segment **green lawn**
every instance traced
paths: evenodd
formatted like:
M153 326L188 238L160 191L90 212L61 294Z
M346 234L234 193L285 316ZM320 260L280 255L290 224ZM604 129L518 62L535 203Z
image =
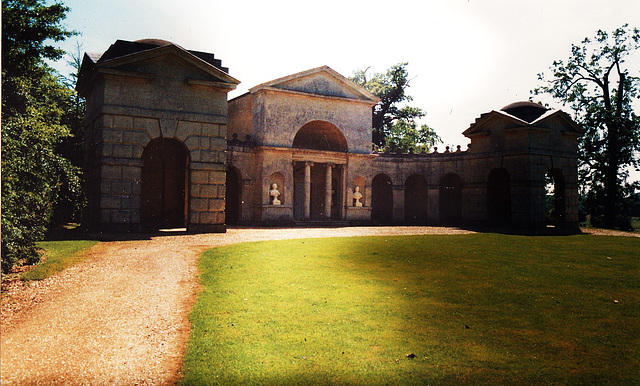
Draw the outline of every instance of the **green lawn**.
M590 236L538 237L477 234L472 235L314 239L250 243L210 250L200 258L202 291L190 317L194 326L183 363L184 384L238 383L391 384L511 383L640 384L640 238Z
M54 241L43 241L36 244L45 252L42 261L21 275L22 280L42 280L55 274L65 269L81 262L88 257L87 252L89 248L98 243L98 241L92 240L58 240Z

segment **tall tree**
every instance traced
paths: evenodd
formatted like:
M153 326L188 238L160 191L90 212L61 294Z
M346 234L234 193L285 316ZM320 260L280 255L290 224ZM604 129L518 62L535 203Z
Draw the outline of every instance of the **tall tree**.
M422 148L429 150L436 144L442 141L434 130L425 125L417 126L416 120L425 116L425 112L419 108L409 106L405 103L413 101L411 96L406 93L410 80L406 62L394 65L384 73L375 73L371 78L367 78L368 68L356 70L350 79L380 98L380 102L373 108L373 130L372 139L375 146L380 147L388 146L392 151L405 151L412 149Z
M72 95L71 90L61 84L55 71L46 64L46 60L59 60L64 52L48 43L64 40L73 34L62 27L61 23L66 16L67 8L60 4L47 6L43 0L2 0L2 225L2 271L7 272L19 259L31 264L38 260L39 256L34 243L44 236L53 211L62 196L80 196L79 170L55 151L61 140L69 135L69 129L62 122Z
M639 99L639 78L633 75L625 65L625 59L640 47L640 30L625 25L610 33L599 30L593 39L586 38L578 45L572 45L570 57L566 60L554 61L550 69L553 75L548 80L543 73L537 76L544 84L531 92L537 95L545 93L573 108L576 120L586 131L579 143L580 171L581 185L588 194L592 218L597 224L610 228L629 228L629 214L625 207L625 198L628 189L626 167L637 167L640 148L640 119L633 109L633 103Z

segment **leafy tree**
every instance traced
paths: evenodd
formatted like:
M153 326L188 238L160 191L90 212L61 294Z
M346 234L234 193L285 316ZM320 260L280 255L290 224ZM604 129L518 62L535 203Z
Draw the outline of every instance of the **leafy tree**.
M638 152L640 148L640 118L633 110L632 103L639 98L639 78L632 75L625 66L625 59L640 47L640 30L625 25L610 33L599 30L593 39L586 38L578 45L572 45L570 59L554 61L551 67L552 77L548 80L543 73L538 75L545 84L531 92L537 95L546 93L573 109L576 121L586 130L579 143L580 177L581 186L587 197L586 202L595 225L611 228L630 228L628 198L634 187L627 183L628 173L624 172L624 167L638 167Z
M67 64L75 70L68 76L59 77L60 82L68 89L68 97L62 101L65 112L62 117L61 123L68 129L69 135L61 138L56 147L56 153L69 161L73 169L81 170L84 160L84 152L83 148L84 138L84 126L83 122L86 109L86 100L75 90L82 60L81 44L77 44L76 51L67 55ZM52 216L53 225L79 221L86 202L78 186L64 183L61 190L63 194L59 194Z
M83 56L82 51L82 46L78 43L74 52L67 54L66 59L67 63L74 71L68 76L59 77L62 83L71 93L65 104L65 113L63 117L63 124L69 128L70 136L64 138L58 147L58 152L63 156L71 161L74 166L82 167L84 159L83 158L84 126L83 122L86 110L86 101L75 89L78 79Z
M53 210L62 197L80 197L79 170L55 151L62 140L69 135L69 129L62 123L73 93L59 81L56 73L44 61L62 58L63 52L47 43L61 41L74 33L67 31L60 25L69 9L59 4L46 6L43 0L3 0L2 5L2 222L2 270L7 273L20 259L32 264L40 258L34 243L43 237L49 224Z
M397 120L393 124L391 129L385 140L385 146L392 152L403 152L412 151L416 152L425 151L431 151L436 144L442 141L432 128L424 124L419 127L413 120Z
M412 148L425 147L429 150L433 145L441 141L434 130L425 125L417 128L415 120L423 117L427 114L422 109L406 105L406 103L412 101L412 97L406 93L410 81L407 66L407 62L394 65L384 73L377 73L367 80L367 69L356 70L350 79L380 98L380 102L373 109L373 130L372 139L375 146L380 147L388 146L395 151L407 151Z

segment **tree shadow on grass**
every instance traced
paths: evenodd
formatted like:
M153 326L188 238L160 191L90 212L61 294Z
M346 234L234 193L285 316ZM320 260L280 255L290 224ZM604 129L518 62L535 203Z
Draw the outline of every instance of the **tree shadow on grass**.
M479 233L494 233L506 235L535 236L565 236L583 234L580 228L570 227L565 227L547 226L543 228L532 228L513 226L496 226L483 225L479 226L462 226L459 228Z

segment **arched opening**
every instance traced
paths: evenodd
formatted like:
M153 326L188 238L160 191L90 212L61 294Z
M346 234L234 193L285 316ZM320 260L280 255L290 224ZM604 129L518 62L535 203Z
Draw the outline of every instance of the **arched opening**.
M226 175L225 210L226 225L237 225L240 223L241 215L241 179L239 171L234 166L229 166Z
M456 225L460 224L462 217L462 180L457 174L449 173L442 177L440 181L439 196L439 201L440 221L445 225Z
M187 205L187 181L188 175L187 170L189 158L188 151L183 144L174 139L158 138L149 143L145 148L142 155L143 162L141 184L141 221L144 226L153 228L176 227L186 227Z
M311 121L300 128L294 138L292 147L297 148L342 152L347 152L348 148L346 139L340 129L331 123L324 121Z
M406 224L425 224L427 221L427 210L428 206L427 195L427 181L422 175L414 174L407 178L405 183L404 206L405 213L404 214Z
M564 225L565 219L565 193L564 178L560 169L553 168L549 170L545 177L545 188L546 192L545 199L545 222L549 225L561 226Z
M384 224L391 224L393 220L393 200L392 181L386 174L377 174L372 181L372 192L371 203L372 209L371 216L373 223Z
M510 177L508 172L502 168L497 169L493 169L488 176L487 197L487 203L488 219L490 223L497 224L504 224L510 222L511 210L511 200Z

